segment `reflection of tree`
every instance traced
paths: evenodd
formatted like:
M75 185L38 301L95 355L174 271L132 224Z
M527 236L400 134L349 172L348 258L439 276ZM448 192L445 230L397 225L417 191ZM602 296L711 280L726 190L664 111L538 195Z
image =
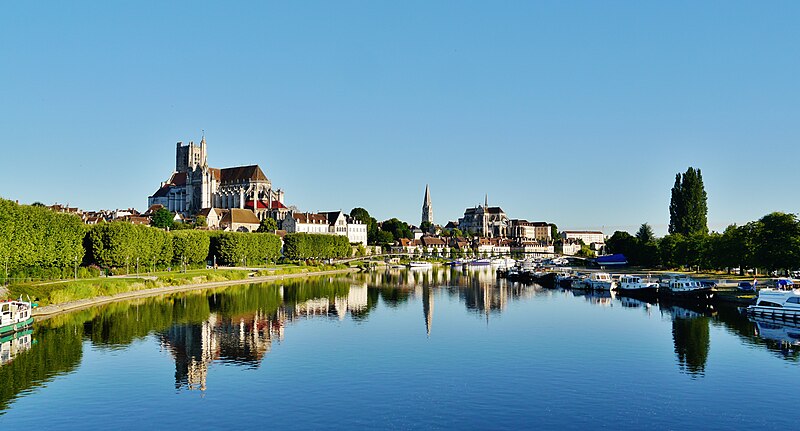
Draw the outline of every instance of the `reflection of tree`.
M10 402L21 392L41 385L59 375L70 372L76 368L80 362L82 355L82 335L81 326L75 324L51 327L46 324L40 324L35 327L34 337L37 342L32 348L16 356L13 361L0 367L0 411L7 409Z
M686 318L675 317L672 321L672 330L675 347L675 351L678 357L679 364L682 369L693 375L703 375L710 346L709 325L709 321L708 317Z

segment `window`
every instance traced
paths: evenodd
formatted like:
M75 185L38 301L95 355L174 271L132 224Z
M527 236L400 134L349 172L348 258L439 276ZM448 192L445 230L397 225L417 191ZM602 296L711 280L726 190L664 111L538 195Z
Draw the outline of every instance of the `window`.
M761 301L758 303L758 307L759 306L782 308L783 307L779 304L767 301Z
M787 302L795 304L800 304L800 297L790 297L787 301Z

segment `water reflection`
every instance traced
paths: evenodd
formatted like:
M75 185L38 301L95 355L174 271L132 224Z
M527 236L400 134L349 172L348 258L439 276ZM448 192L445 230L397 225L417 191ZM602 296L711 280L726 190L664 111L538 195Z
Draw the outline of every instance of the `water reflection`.
M134 341L154 337L175 363L174 384L177 390L207 390L207 375L216 362L252 368L263 366L276 344L285 341L288 326L300 320L319 319L365 321L379 305L399 309L410 305L421 308L425 334L420 327L419 336L432 337L437 301L462 304L467 312L486 319L507 311L512 302L544 297L540 306L547 307L550 300L565 302L578 300L599 307L619 307L621 312L640 310L644 319L658 311L670 323L676 363L681 371L694 377L704 376L710 351L710 328L714 325L736 335L748 346L769 351L786 360L798 361L800 346L800 327L785 323L747 319L733 307L716 308L700 304L667 303L654 298L632 298L608 292L569 291L497 280L490 268L463 271L445 268L418 271L392 270L374 272L345 278L297 280L284 283L237 286L201 292L170 295L110 305L67 315L37 323L34 333L20 333L16 339L3 341L0 360L0 404L0 411L5 410L12 399L45 383L57 375L71 372L80 364L84 339L97 349L125 349Z

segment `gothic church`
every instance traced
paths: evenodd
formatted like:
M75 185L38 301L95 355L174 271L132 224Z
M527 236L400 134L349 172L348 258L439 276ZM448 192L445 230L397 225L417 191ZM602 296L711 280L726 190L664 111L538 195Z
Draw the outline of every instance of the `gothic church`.
M204 136L198 146L191 142L186 145L178 141L176 151L176 168L168 181L162 183L160 188L148 199L148 206L160 204L172 212L179 213L185 216L192 216L206 208L230 209L235 208L253 210L260 219L267 217L272 213L287 209L283 204L284 196L283 190L274 190L270 181L258 165L241 166L221 169L209 167L207 163L207 146Z

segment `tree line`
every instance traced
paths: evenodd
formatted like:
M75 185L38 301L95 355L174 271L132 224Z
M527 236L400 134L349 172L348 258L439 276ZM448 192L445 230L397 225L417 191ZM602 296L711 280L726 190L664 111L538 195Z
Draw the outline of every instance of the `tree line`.
M290 245L283 256L281 238L271 233L247 233L193 230L167 231L153 227L133 224L121 221L88 226L76 215L55 212L45 207L22 205L0 198L0 275L6 278L70 278L75 275L82 277L99 274L99 268L123 268L141 271L180 265L198 265L210 260L222 265L238 265L274 262L283 257L290 259L319 259L347 257L352 251L346 237L335 235L313 234L288 234Z
M725 270L730 272L736 268L742 275L748 270L780 271L784 273L800 268L800 221L796 215L779 212L769 213L758 220L741 225L732 224L721 233L709 231L707 225L707 195L704 188L701 171L690 167L685 173L676 175L676 180L671 192L669 234L657 239L648 223L643 224L635 235L619 230L606 242L608 252L625 254L630 264L648 267L675 268L686 267L704 270Z

